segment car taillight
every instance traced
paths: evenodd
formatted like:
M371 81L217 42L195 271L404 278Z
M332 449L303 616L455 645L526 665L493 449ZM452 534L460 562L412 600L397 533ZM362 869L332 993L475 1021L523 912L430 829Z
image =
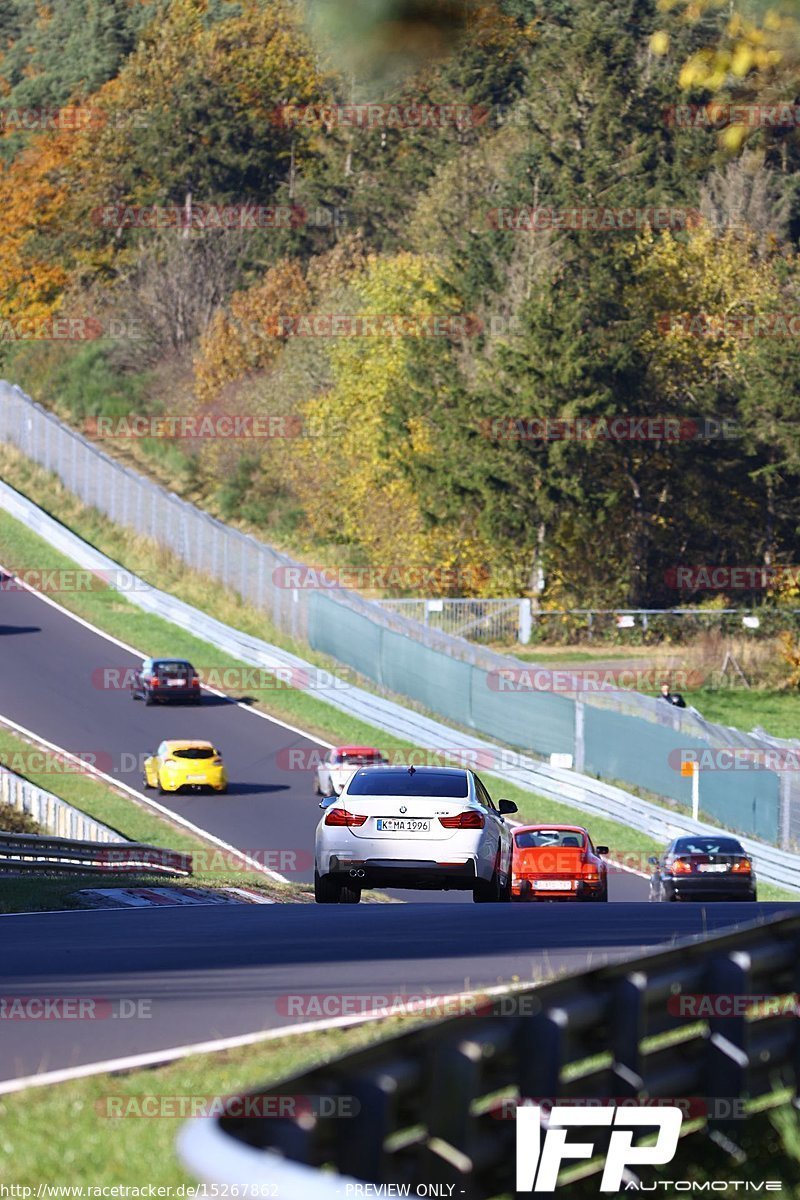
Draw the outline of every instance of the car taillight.
M692 865L690 861L678 858L674 860L668 870L673 874L685 874L692 873Z
M367 820L367 815L360 815L351 813L342 808L331 808L324 818L324 823L329 826L362 826Z
M598 872L594 871L586 871L583 876L584 880L588 882L599 882L600 876Z
M474 829L483 828L485 824L485 818L482 814L474 810L469 810L455 816L445 817L440 817L439 820L443 827L451 829Z
M158 678L155 674L154 676L150 677L149 682L151 686L158 686L159 682Z
M749 859L744 858L734 861L731 869L733 873L742 873L749 874L752 870L752 865Z
M200 681L199 677L194 677L192 680L192 686L195 687L199 688L200 686Z

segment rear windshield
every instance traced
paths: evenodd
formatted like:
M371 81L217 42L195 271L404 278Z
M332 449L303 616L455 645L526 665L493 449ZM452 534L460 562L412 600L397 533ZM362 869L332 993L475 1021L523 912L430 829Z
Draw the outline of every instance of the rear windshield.
M191 747L176 750L172 752L174 758L195 759L209 759L217 756L217 752L211 748L195 748Z
M676 841L674 848L674 853L681 854L710 854L743 855L744 851L740 843L732 838L698 837L700 838L683 838Z
M447 772L416 770L411 771L407 768L382 768L378 770L364 769L356 772L346 789L350 795L400 796L442 798L464 798L468 796L467 774L461 771Z
M190 664L186 662L176 661L158 661L153 664L154 670L160 674L171 675L185 675L193 671Z
M547 830L539 830L535 831L525 831L515 834L515 844L520 849L555 846L583 848L584 843L583 835L570 831Z

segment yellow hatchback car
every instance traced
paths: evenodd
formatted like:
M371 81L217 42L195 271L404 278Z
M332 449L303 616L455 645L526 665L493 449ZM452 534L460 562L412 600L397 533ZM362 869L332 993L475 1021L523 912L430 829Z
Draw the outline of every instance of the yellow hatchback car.
M176 792L184 788L209 788L222 794L227 791L228 779L221 755L209 741L183 741L173 740L162 742L154 754L145 760L143 781L145 788L158 788L160 793Z

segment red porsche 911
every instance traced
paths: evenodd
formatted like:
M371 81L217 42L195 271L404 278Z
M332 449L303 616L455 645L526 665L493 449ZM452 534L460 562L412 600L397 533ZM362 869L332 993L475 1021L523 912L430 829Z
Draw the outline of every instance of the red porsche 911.
M513 834L512 881L512 901L561 900L593 901L604 902L608 900L607 865L600 856L609 853L606 846L594 847L587 831L583 827L560 825L529 825L516 828Z

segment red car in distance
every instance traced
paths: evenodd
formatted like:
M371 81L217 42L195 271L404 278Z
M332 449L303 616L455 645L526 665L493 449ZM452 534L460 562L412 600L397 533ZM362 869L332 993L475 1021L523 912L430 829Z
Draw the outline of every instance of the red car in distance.
M607 865L601 856L609 852L606 846L594 847L586 829L576 826L542 824L517 827L513 832L512 885L511 899L515 901L566 900L606 902L608 898Z

